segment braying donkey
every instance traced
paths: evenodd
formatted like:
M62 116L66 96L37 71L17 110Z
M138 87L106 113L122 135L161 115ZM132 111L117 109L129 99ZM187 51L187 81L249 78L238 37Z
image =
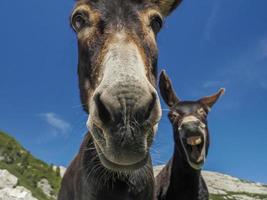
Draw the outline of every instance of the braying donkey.
M165 71L163 71L160 76L160 80L159 85L161 94L163 99L170 109L168 116L173 128L174 146L174 152L171 159L158 175L156 178L156 195L158 200L209 200L208 190L204 180L201 174L201 169L205 161L208 151L210 139L209 134L207 120L207 116L211 108L224 92L223 88L217 93L211 96L202 98L196 101L181 101L176 95L173 89L172 84Z

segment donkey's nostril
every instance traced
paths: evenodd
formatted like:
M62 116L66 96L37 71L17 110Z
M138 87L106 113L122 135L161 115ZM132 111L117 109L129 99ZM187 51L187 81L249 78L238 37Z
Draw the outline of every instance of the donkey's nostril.
M101 122L108 123L111 119L111 113L109 111L107 106L109 105L105 105L105 104L101 99L101 95L99 94L95 96L95 100L96 106L98 111L99 119L103 121Z
M152 94L152 98L150 102L147 106L148 106L146 111L145 112L145 119L148 119L150 116L154 107L155 107L156 102L156 98L155 94Z
M152 94L152 98L151 98L147 101L142 103L134 112L135 112L136 118L139 122L143 122L150 119L154 109L156 105L156 101L157 99L156 95Z
M181 129L183 129L190 132L194 132L198 131L200 126L201 126L201 121L197 120L196 121L186 122L188 123L183 123L181 127L183 128Z
M92 114L95 118L93 119L96 123L99 122L99 126L102 126L107 128L114 125L117 127L117 125L123 124L128 126L129 124L133 123L137 126L142 125L140 126L150 125L154 126L157 121L158 123L159 113L160 109L158 105L158 97L156 93L144 92L144 95L137 95L132 92L119 91L111 92L106 90L103 92L97 92L93 98L94 104ZM115 92L120 93L119 98L114 95Z

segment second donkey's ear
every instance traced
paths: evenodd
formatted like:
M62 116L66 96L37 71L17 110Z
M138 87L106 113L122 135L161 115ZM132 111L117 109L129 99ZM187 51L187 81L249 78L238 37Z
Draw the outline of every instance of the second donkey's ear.
M198 101L200 102L205 105L206 105L210 108L216 103L220 96L222 96L224 94L225 90L224 88L221 88L218 92L210 96L204 97Z
M171 15L170 14L171 12L177 8L182 1L183 0L153 0L158 6L160 10L161 13L165 16Z
M175 104L181 101L179 99L176 95L174 90L173 89L171 81L166 73L166 72L167 71L163 70L160 75L159 86L160 92L163 99L168 106L171 107Z

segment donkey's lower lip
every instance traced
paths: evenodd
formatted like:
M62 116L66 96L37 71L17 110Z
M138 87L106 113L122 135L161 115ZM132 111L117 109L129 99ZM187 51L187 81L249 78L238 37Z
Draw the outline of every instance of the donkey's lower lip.
M99 158L101 162L106 168L111 170L114 171L123 171L127 172L128 171L137 170L143 167L147 162L149 158L148 153L142 160L137 162L133 164L129 164L129 165L115 163L108 159L105 155L101 150L99 146L96 143L96 150L97 148Z
M114 162L108 158L108 157L105 153L106 140L104 135L104 131L95 124L93 124L92 130L92 134L95 141L94 142L96 149L98 153L98 156L102 164L107 168L114 171L124 171L135 170L139 169L144 166L147 161L149 156L148 153L146 153L138 159L132 159L137 161L136 162L134 161L131 163L124 163Z

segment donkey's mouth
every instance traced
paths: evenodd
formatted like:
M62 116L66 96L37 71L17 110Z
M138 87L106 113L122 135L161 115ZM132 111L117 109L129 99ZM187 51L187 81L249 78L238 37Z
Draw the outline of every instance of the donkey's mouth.
M98 155L100 160L104 167L110 170L117 172L124 172L126 173L130 171L137 170L143 167L147 162L149 158L148 153L145 157L145 158L140 161L136 163L127 165L123 164L119 164L112 161L106 157L104 153L103 153L99 147L97 147L98 151Z
M182 138L182 142L189 165L193 168L199 170L197 169L201 169L205 161L205 140L204 136L200 135L196 135L198 136L194 136L186 137Z
M129 147L129 149L120 148L116 149L114 149L114 145L110 146L112 142L107 140L102 129L101 129L95 125L94 125L92 130L92 134L94 139L94 143L97 151L97 153L102 165L106 168L113 171L126 172L140 169L141 168L147 163L149 159L149 155L148 152L150 151L138 151L138 150L137 146L133 151L133 148Z
M203 140L201 136L193 136L186 139L186 145L185 145L190 157L191 161L195 162L196 163L201 163L203 160L203 156L202 158L201 154L204 144Z

